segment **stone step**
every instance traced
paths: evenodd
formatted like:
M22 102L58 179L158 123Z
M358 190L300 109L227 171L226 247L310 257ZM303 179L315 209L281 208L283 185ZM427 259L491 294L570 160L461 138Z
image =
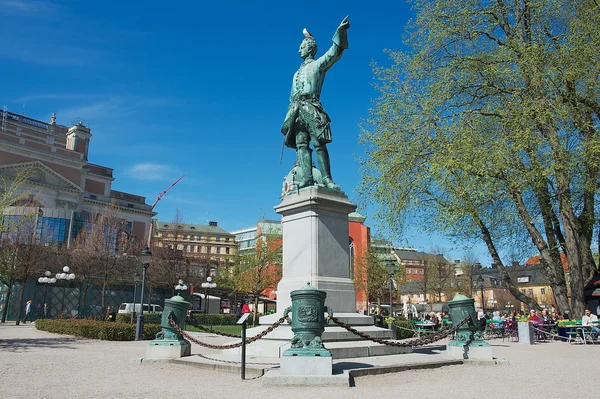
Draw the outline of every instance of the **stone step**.
M385 345L369 341L344 341L342 342L328 342L324 343L325 348L330 351L334 359L360 358L373 356L377 356L412 353L412 348L408 347L398 347ZM393 341L397 343L401 341Z

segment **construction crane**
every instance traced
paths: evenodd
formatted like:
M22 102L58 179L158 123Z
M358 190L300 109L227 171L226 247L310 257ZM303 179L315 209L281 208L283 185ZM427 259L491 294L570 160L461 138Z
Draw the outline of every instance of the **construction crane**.
M151 210L153 210L157 204L169 190L173 187L181 180L186 176L184 175L183 175L179 178L167 188L163 191L159 193L151 208ZM153 224L152 221L149 229L148 242L147 241L148 247L150 247L153 230Z
M158 195L151 208L152 211L157 204L168 191L173 187L181 180L186 176L184 175L183 175L173 183L170 186L160 193Z

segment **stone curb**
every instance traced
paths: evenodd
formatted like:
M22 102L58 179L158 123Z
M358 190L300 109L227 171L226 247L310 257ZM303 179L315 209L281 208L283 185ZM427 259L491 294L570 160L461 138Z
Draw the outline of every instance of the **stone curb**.
M402 365L379 366L368 368L364 368L349 370L348 371L351 377L358 377L370 375L376 375L406 371L411 370L426 369L430 369L453 365L461 365L465 363L461 360L449 360L445 361L441 361L425 363L418 363Z

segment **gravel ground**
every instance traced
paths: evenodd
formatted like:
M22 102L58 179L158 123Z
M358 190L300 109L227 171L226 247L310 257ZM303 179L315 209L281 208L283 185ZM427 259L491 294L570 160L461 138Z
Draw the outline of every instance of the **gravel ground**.
M259 379L241 381L238 374L199 369L183 365L165 364L138 364L145 351L146 342L111 342L83 339L37 331L32 325L0 324L0 398L162 398L166 397L191 398L275 398L285 395L285 399L325 396L329 398L385 398L389 397L448 398L566 398L583 395L589 398L600 397L597 381L600 368L600 345L572 345L557 342L528 346L496 340L491 341L495 357L506 359L509 364L497 365L474 365L451 366L430 370L417 370L398 373L357 378L353 388L285 388L263 387ZM204 335L203 340L218 343L224 338ZM192 352L208 354L212 351L192 345Z

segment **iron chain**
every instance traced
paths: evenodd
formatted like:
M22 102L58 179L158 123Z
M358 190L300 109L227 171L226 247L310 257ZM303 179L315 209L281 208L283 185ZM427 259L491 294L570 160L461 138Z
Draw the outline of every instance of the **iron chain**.
M356 335L367 340L390 346L401 347L416 347L430 344L453 334L462 326L470 320L470 316L468 316L451 329L447 330L442 330L429 336L417 338L410 341L400 342L391 341L379 338L369 336L368 334L363 333L344 323L332 315L329 315L329 319L339 326Z
M206 343L199 340L195 338L179 327L175 321L171 318L169 318L169 324L182 335L186 338L192 342L201 346L213 349L230 349L240 347L242 344L242 342L226 345L215 345ZM260 333L246 340L246 344L252 343L262 338L269 333L286 321L287 317L283 315L279 320ZM229 334L222 333L218 335L232 336L240 339L240 336Z

